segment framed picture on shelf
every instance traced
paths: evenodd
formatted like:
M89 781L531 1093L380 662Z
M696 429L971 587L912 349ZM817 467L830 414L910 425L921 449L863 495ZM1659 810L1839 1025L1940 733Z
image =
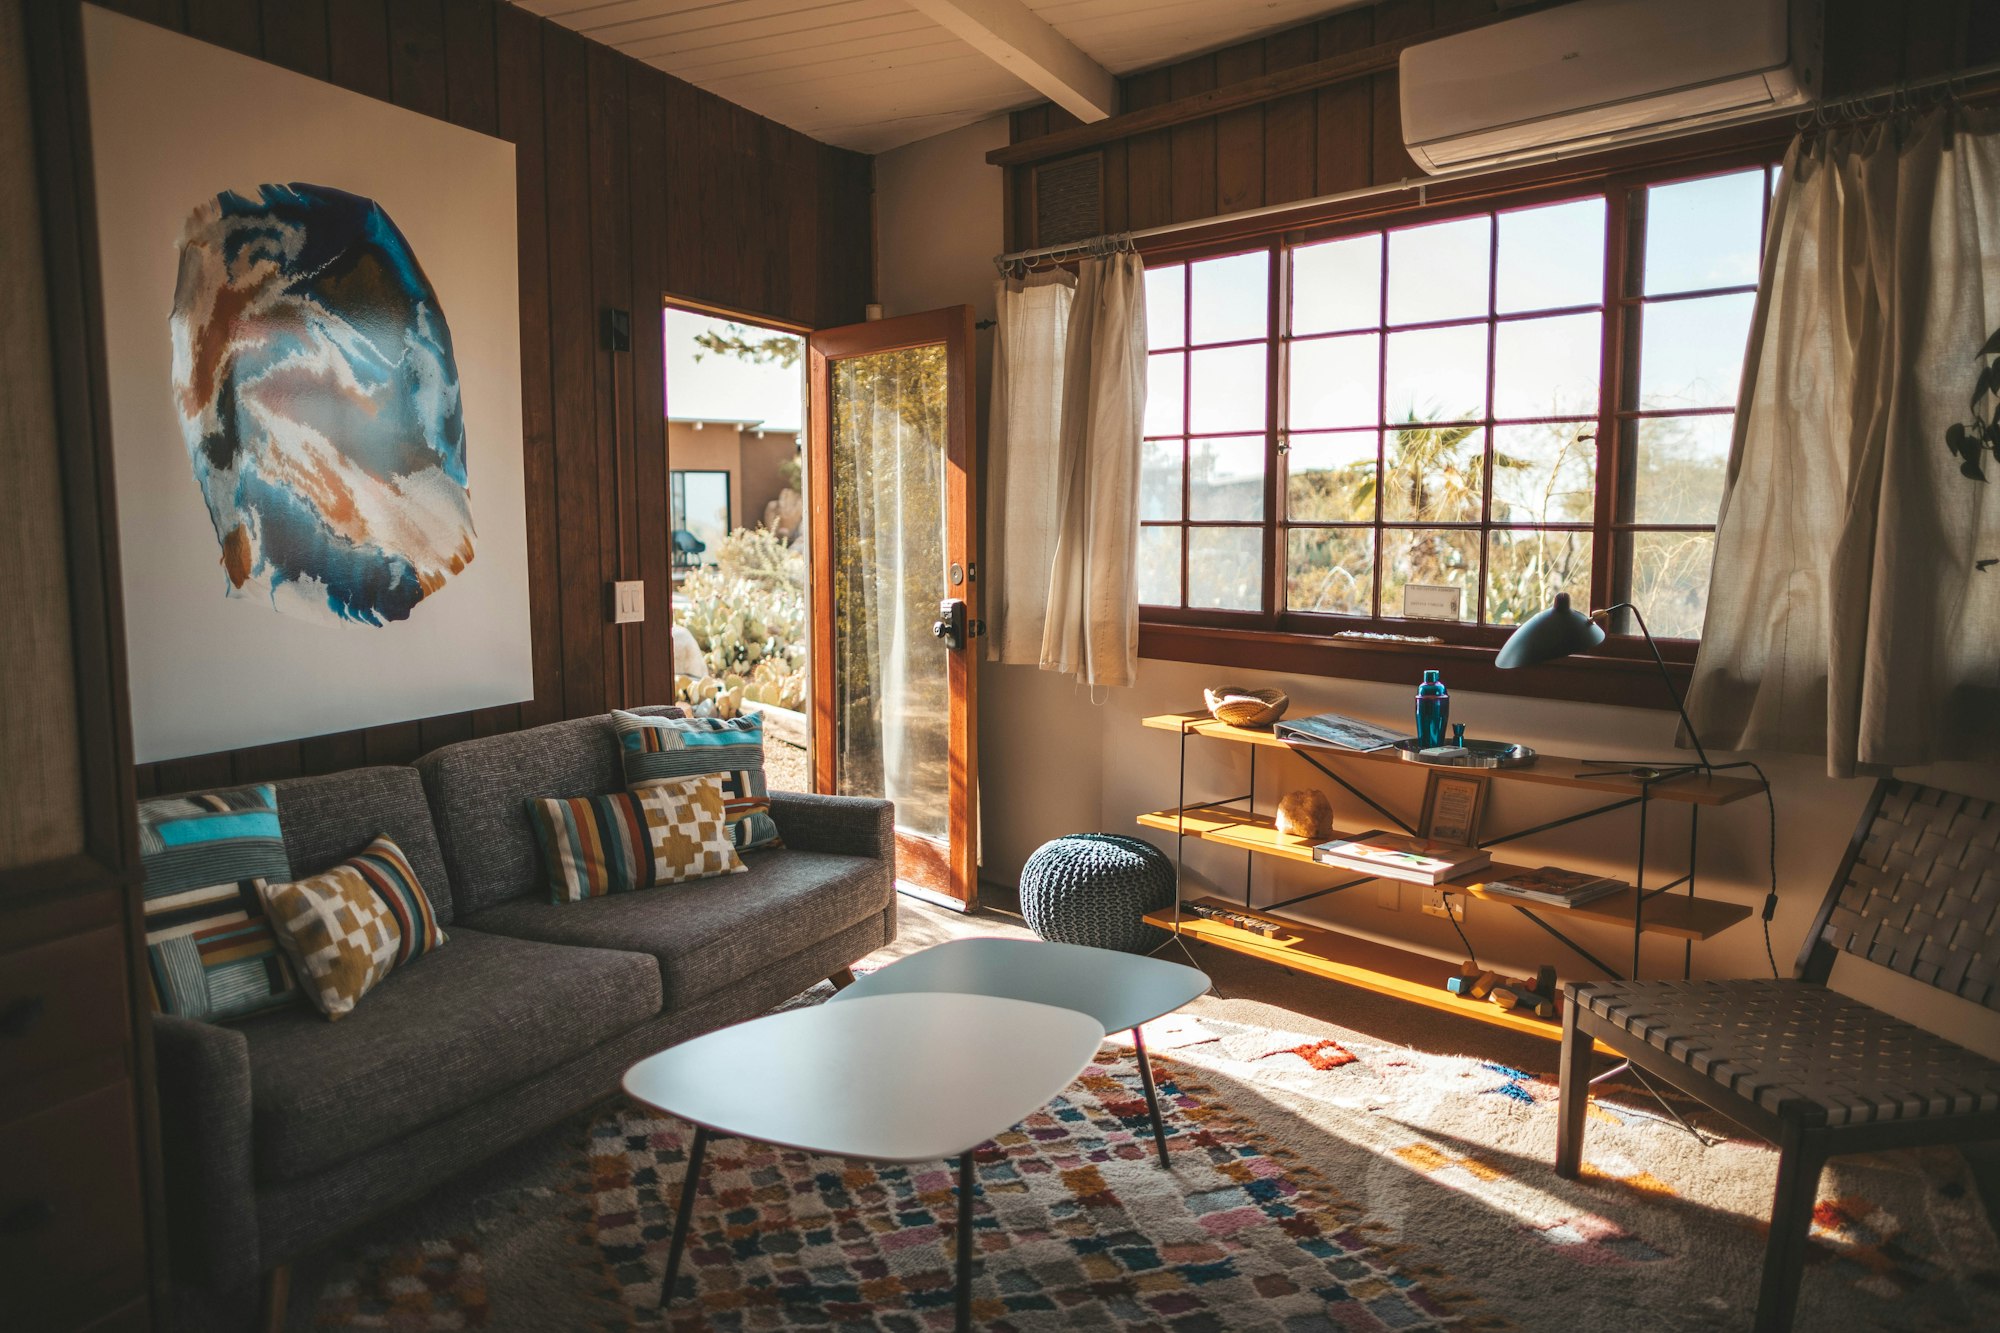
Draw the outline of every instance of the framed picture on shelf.
M1458 846L1476 846L1488 782L1478 778L1433 770L1428 776L1419 827L1420 837Z

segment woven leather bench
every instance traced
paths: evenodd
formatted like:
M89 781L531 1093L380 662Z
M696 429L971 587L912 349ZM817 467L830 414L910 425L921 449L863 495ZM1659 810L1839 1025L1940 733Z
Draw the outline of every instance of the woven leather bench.
M1847 952L1988 1008L2000 1006L2000 804L1891 779L1878 784L1801 951L1793 979L1585 982L1566 985L1556 1170L1571 1179L1580 1171L1593 1042L1602 1042L1647 1075L1657 1076L1778 1145L1780 1160L1755 1329L1772 1333L1791 1328L1821 1167L1831 1155L2000 1137L2000 1064L1826 987L1838 950Z

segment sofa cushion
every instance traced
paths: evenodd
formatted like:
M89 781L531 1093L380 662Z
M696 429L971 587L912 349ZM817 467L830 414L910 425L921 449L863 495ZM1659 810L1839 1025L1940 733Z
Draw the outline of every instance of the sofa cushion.
M153 1012L214 1021L248 1014L296 1001L294 986L266 916L261 890L268 884L292 879L273 787L261 785L139 802L137 813L139 842L145 875L143 908L148 982Z
M625 782L635 790L655 782L713 773L723 780L734 846L740 851L781 845L780 834L769 813L770 799L766 778L762 715L754 714L733 718L643 716L614 709L612 716L622 753Z
M331 1021L343 1017L394 968L412 963L444 944L447 935L436 923L423 888L393 839L377 838L366 851L322 873L294 882L266 886L262 892L270 923L307 998Z
M525 895L545 896L546 874L524 803L531 798L600 795L625 788L618 743L609 715L599 715L448 745L421 757L416 766L428 795L458 912L464 916ZM643 716L678 713L667 706L632 709Z
M889 908L894 893L890 866L878 859L796 850L773 850L743 854L748 872L684 885L560 904L522 900L487 909L468 920L479 930L552 943L649 953L657 959L667 1008L672 1011Z
M651 1018L662 1008L658 969L644 954L568 948L460 928L451 931L450 944L416 965L393 972L337 1025L304 1006L256 1017L239 1025L249 1044L256 1172L261 1181L281 1181L309 1176L564 1063Z
M276 782L280 818L292 874L296 879L319 874L366 851L377 837L387 836L401 850L429 900L436 923L449 926L454 916L449 880L421 777L413 767L377 766Z

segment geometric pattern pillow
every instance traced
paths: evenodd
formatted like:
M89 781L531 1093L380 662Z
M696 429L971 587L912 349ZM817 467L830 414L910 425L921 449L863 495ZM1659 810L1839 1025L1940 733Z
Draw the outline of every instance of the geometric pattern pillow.
M624 779L628 790L658 780L712 773L721 776L734 847L741 851L782 845L777 827L770 815L765 772L761 715L754 714L732 719L642 716L614 710L613 717L619 740Z
M262 785L140 802L137 810L144 879L142 908L151 1004L154 1012L208 1020L237 1017L295 1001L294 984L265 916L260 890L266 884L291 879L272 785Z
M693 782L699 794L646 790L576 798L530 798L525 805L541 851L552 903L575 902L713 874L735 873L746 869L734 853L720 778L712 774L696 779L679 779L657 785L670 788Z
M661 780L644 785L635 792L645 816L656 883L663 884L680 883L748 871L737 854L721 775L711 773L687 778Z
M320 874L292 883L266 886L266 907L279 943L289 957L310 1000L331 1021L352 1011L359 1000L397 966L409 963L444 944L446 936L435 920L429 901L403 853L391 839L379 836L364 852Z

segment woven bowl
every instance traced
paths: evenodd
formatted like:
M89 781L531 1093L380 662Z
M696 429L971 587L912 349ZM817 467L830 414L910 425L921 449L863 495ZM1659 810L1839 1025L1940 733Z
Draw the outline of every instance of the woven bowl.
M1275 689L1247 689L1229 686L1207 688L1204 693L1207 706L1212 716L1227 724L1244 727L1269 727L1284 716L1289 706L1289 698L1283 691Z

